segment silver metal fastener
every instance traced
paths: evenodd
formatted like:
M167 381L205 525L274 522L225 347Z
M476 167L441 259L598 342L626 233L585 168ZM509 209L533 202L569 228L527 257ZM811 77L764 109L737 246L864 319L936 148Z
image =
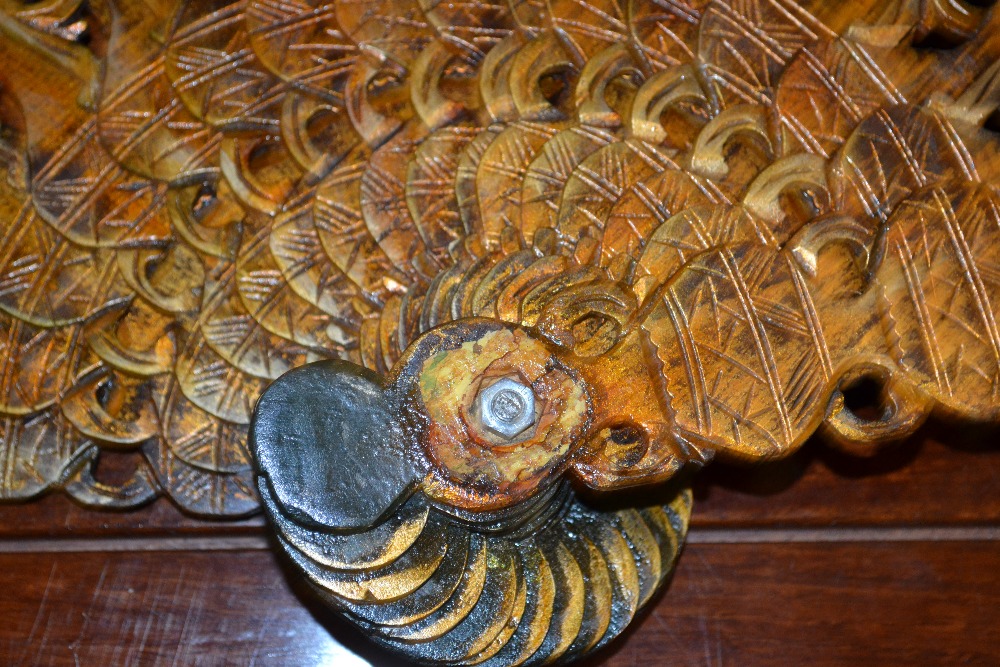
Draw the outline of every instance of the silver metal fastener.
M478 400L482 423L489 430L507 439L511 439L523 432L535 422L535 397L531 388L511 378L503 378L480 392Z

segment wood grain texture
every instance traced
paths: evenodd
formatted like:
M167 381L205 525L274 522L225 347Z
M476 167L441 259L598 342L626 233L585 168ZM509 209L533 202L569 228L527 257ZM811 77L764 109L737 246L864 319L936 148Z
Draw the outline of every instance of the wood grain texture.
M786 460L751 467L713 464L696 481L696 510L691 522L698 527L803 526L867 526L1000 524L1000 452L995 445L1000 441L996 433L934 428L870 459L841 454L814 442Z
M998 542L918 542L904 543L689 545L668 590L621 640L585 664L634 667L641 665L867 665L996 664L999 582L994 572L1000 551ZM149 553L0 554L0 618L0 657L9 665L402 665L359 638L357 632L319 608L269 552L181 552Z
M1000 558L1000 541L953 539L942 528L998 527L995 499L1000 493L1000 453L995 449L954 449L929 438L906 443L887 460L836 459L812 442L798 458L754 469L717 467L703 474L690 540L669 588L618 642L585 664L636 667L642 665L867 665L994 664L1000 645L993 631L1000 620L1000 581L995 574ZM29 506L0 508L0 553L0 568L0 663L16 665L213 665L217 664L298 665L402 664L368 645L354 630L323 611L289 567L276 560L257 520L213 524L184 518L166 503L128 514L94 514L55 495ZM822 541L856 537L849 529L860 526L868 530L861 541ZM704 543L732 538L758 543Z
M716 528L864 526L942 526L1000 524L1000 450L995 445L997 435L991 432L950 434L944 428L929 429L874 458L862 458L839 454L816 440L789 458L755 466L738 466L715 463L695 478L695 507L691 522L695 528ZM263 535L264 519L259 515L245 519L207 521L184 515L168 501L162 499L136 511L96 513L54 493L23 505L0 505L0 539L131 537L186 535Z

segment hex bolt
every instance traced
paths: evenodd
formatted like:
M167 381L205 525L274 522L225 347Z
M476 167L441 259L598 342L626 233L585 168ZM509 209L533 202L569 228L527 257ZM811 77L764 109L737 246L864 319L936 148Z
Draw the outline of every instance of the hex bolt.
M502 378L479 393L478 401L482 424L490 431L507 439L513 439L535 423L535 396L531 388L511 378Z

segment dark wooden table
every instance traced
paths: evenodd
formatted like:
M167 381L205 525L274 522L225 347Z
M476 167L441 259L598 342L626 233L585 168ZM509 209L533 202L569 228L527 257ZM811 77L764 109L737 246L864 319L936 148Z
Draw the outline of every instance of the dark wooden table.
M717 464L699 476L691 537L670 586L625 636L587 665L844 665L999 664L1000 656L1000 452L995 431L964 435L955 443L952 429L938 426L913 441L871 459L850 459L813 442L793 458L751 470ZM16 665L388 665L401 664L366 643L354 630L325 614L273 552L258 518L223 525L182 517L165 501L128 516L83 511L61 497L48 497L26 506L0 506L0 663Z

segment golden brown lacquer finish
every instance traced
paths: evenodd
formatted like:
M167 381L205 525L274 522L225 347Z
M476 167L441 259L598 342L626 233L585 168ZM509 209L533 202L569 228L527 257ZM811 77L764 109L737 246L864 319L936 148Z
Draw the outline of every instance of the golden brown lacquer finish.
M578 656L614 638L667 576L683 538L690 502L685 491L667 506L606 510L578 493L658 483L716 456L749 462L788 455L815 432L858 455L910 434L933 412L946 420L1000 422L1000 140L1000 15L987 2L726 0L568 0L447 3L430 0L179 1L0 0L0 357L0 498L17 501L58 489L91 508L129 509L164 495L195 516L237 517L258 511L261 493L283 546L332 604L384 644L428 661L508 664ZM288 371L325 358L349 361L375 374L327 365L373 397L366 419L382 414L399 473L398 497L328 519L285 495L283 463L247 446L255 404L268 385ZM511 435L491 427L483 401L509 381L529 390L528 426ZM135 451L138 464L127 479L109 483L98 474L102 451Z

